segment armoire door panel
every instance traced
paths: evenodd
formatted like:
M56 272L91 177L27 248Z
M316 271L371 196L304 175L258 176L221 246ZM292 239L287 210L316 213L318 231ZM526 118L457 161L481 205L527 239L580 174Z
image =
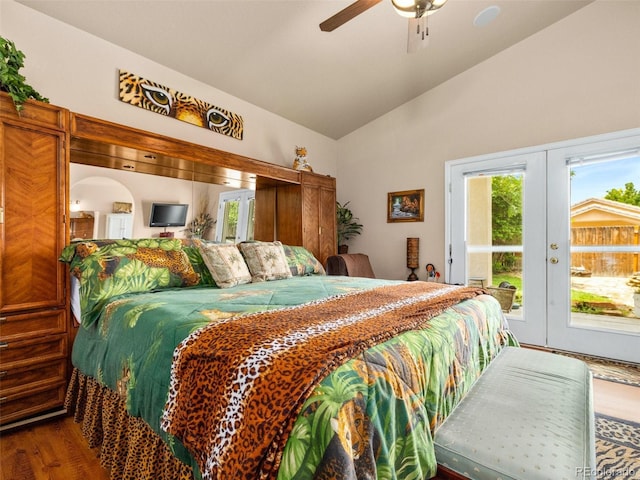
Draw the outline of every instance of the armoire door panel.
M303 216L304 220L303 225L303 235L305 247L312 252L317 258L320 253L320 221L318 213L320 197L320 189L317 187L305 186L303 189Z
M62 230L63 214L59 194L60 172L64 172L59 155L64 137L62 133L3 122L1 133L3 148L2 176L3 180L4 213L2 250L1 281L0 307L2 312L64 306L63 266L54 261L59 255L63 246L61 235L51 234Z
M320 222L320 235L319 258L323 264L330 255L335 255L337 248L336 221L336 194L334 189L321 188L320 193L320 201L321 209L319 214Z

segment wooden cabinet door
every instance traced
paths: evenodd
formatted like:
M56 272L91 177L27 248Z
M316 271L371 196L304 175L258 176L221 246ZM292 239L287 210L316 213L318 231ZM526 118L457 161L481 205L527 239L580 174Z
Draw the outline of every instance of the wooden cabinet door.
M321 187L319 194L319 203L320 207L319 218L320 227L319 254L318 258L324 266L328 257L337 254L337 248L336 212L336 193L335 188L329 188Z
M303 185L302 192L302 234L304 247L312 253L322 262L324 261L320 257L320 236L321 228L319 212L320 212L320 187L313 185Z
M323 265L327 257L336 253L337 246L336 233L336 206L335 178L305 172L301 172L301 184L295 185L278 186L276 193L276 238L285 244L303 246L313 254Z
M304 246L313 253L320 262L324 264L328 256L335 254L337 249L336 228L336 201L335 178L302 172L302 222Z
M303 236L302 190L300 185L282 185L277 187L276 196L275 221L276 225L275 232L275 236L271 239L276 239L280 241L284 244L295 246L306 246Z
M66 181L66 167L64 155L65 133L28 123L3 119L0 124L0 178L3 212L0 227L2 234L0 264L0 312L5 313L44 308L63 308L65 304L64 291L64 267L57 260L64 245L65 237L64 219L65 209L63 187Z

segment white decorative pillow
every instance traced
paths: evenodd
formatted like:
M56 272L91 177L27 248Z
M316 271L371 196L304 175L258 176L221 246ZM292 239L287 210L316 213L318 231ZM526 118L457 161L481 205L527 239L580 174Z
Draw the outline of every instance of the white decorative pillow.
M239 244L239 248L244 256L250 272L253 282L267 281L288 278L292 276L282 243L276 240L275 242L244 242Z
M235 244L216 244L199 242L198 247L205 263L217 285L221 288L226 288L251 282L252 277L242 255Z

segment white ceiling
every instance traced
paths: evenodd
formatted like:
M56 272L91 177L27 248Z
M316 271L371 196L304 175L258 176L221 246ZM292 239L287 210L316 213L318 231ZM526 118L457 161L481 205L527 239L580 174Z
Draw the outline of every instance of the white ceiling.
M317 25L351 3L347 0L135 0L17 0L21 3L97 36L334 139L340 138L374 119L587 5L591 0L451 0L429 18L430 41L428 47L413 54L406 54L407 20L394 13L390 0L385 0L332 32L321 32ZM501 13L495 21L481 29L473 25L474 16L490 5L499 5ZM179 91L180 85L168 85ZM214 104L216 99L203 99Z

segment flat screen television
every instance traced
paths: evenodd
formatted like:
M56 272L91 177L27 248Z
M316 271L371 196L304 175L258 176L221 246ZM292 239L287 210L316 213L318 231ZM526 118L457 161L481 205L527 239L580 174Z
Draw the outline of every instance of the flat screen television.
M149 224L150 227L175 227L186 226L186 221L188 208L187 204L152 203Z

